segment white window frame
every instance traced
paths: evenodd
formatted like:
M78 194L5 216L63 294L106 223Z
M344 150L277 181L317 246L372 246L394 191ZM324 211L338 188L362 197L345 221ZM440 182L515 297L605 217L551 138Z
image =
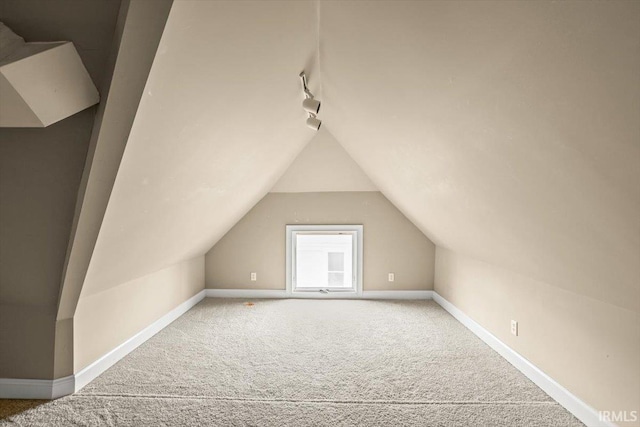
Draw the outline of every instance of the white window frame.
M303 298L358 298L362 296L363 270L363 225L286 225L286 293L288 297ZM294 290L294 282L295 254L296 236L298 232L309 233L347 232L354 234L353 245L353 258L352 256L354 281L355 288L347 290L333 289L326 293L324 293L316 289L310 290Z

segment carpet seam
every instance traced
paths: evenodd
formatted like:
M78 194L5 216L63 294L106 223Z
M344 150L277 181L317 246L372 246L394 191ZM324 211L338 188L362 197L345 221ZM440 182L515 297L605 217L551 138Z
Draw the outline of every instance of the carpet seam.
M234 401L247 402L276 403L315 403L352 404L375 405L379 404L396 405L532 405L536 406L549 405L557 405L557 402L551 401L443 401L414 401L392 400L346 400L312 399L308 400L302 399L270 399L209 396L189 396L167 395L139 394L120 394L98 393L94 394L86 393L73 395L75 397L123 398L144 399L169 399L202 400Z

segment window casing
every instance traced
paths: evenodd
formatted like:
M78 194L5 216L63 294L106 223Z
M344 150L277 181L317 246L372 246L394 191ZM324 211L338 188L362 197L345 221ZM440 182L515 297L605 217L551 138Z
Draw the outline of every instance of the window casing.
M291 296L316 298L321 297L337 297L341 298L359 296L362 292L362 261L363 225L286 225L286 264L287 294Z

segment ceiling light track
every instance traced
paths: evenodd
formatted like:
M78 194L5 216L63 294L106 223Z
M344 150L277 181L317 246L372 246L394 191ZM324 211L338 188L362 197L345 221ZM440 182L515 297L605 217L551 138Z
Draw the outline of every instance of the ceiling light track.
M299 75L302 84L303 94L303 101L302 105L304 110L307 112L308 116L306 123L308 127L317 131L320 127L322 123L317 117L318 112L319 113L321 102L315 99L313 94L309 90L307 85L307 81L304 69Z

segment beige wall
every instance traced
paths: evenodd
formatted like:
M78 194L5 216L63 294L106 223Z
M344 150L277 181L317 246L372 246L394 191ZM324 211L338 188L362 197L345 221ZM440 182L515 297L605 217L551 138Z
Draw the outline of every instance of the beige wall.
M562 289L458 254L438 246L436 255L435 289L438 293L574 394L597 410L640 411L640 316L637 312ZM510 319L518 321L519 333L517 337L510 334Z
M26 304L2 304L0 306L0 378L49 379L53 378L53 360L54 344L55 306L37 306Z
M325 192L348 191L379 191L376 187L353 159L348 154L341 145L333 136L326 127L322 127L314 137L305 147L270 191L275 192Z
M86 275L120 163L145 85L173 0L123 0L117 23L115 41L106 68L108 78L102 88L102 98L97 113L76 205L75 215L59 299L56 330L54 377L58 378L72 374L74 369L73 354L73 317L83 286L86 282ZM133 277L140 277L167 266L163 266ZM121 285L130 280L122 280L112 286Z
M64 262L72 223L77 192L79 187L96 110L95 106L43 129L0 128L0 377L23 378L52 378L54 374L54 340L57 302ZM112 42L120 1L85 2L70 0L3 0L0 9L0 20L28 41L72 40L83 62L96 85L100 85Z
M68 251L58 311L58 320L72 318L84 282L116 177L150 69L151 69L173 0L123 0L114 45L107 65L108 77L102 89L102 98L98 110L77 201L71 240ZM139 277L176 262L168 264L132 277ZM116 286L129 280L121 280L111 285Z
M78 372L152 323L180 304L204 289L204 257L201 256L169 267L157 272L90 296L80 298L74 320L74 372Z
M364 224L364 261L363 290L417 290L432 289L433 281L435 246L379 192L326 192L322 193L269 193L216 244L206 255L206 288L241 289L284 289L286 284L285 271L285 224ZM395 281L389 284L387 277L388 272L395 272ZM257 272L257 281L252 283L249 279L251 272Z

